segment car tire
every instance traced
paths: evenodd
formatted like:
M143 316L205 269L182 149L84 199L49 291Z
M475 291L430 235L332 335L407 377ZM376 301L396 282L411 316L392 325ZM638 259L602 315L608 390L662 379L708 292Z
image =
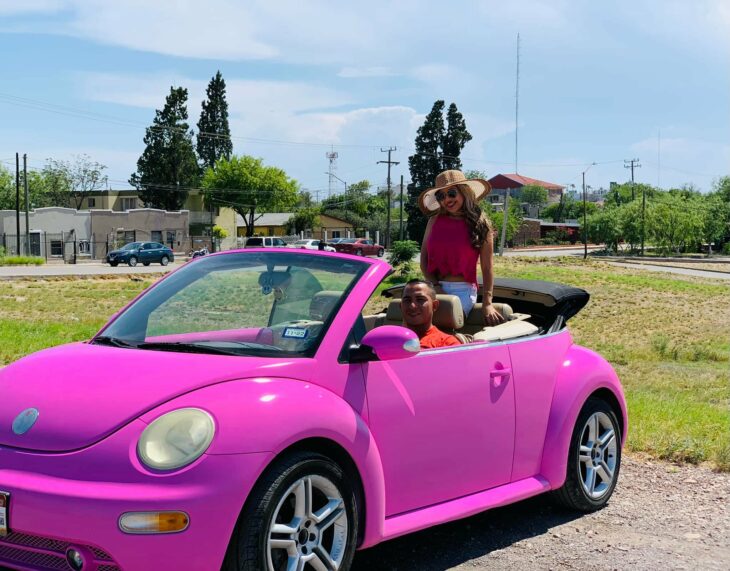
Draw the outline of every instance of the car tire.
M128 265L131 267L135 267L136 266L138 261L137 257L131 255L128 261Z
M298 452L283 457L272 465L259 480L251 492L236 524L222 567L222 571L278 571L286 568L290 558L302 559L330 557L339 571L348 571L352 565L358 534L358 511L355 493L344 470L329 458L320 454L308 452ZM269 547L272 538L280 543L278 547ZM330 515L320 518L327 507ZM301 511L301 517L297 517L296 511ZM307 505L315 508L307 510ZM330 564L326 568L336 568ZM295 496L295 490L301 491ZM274 531L276 525L280 531Z
M166 266L169 264L169 260L168 256L162 256L160 262L162 266Z
M357 249L359 250L356 250L355 255L359 256L363 256L364 255L362 250L361 249Z
M118 266L118 262L110 262L110 266L112 267L116 267Z
M149 266L150 264L150 262L143 262L144 267L145 266Z
M616 414L607 402L594 396L587 400L578 417L571 438L567 462L566 480L563 486L552 493L553 499L559 504L572 509L584 512L592 512L604 507L614 491L619 475L621 459L621 430Z
M381 248L381 249L378 250L377 255L379 257L383 257L385 253L385 250Z

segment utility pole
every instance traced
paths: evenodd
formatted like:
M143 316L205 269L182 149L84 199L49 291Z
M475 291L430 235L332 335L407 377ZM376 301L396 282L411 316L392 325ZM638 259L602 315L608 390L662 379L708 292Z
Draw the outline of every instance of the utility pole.
M27 154L24 154L23 159L24 183L25 209L25 224L26 246L26 255L30 255L30 242L29 219L29 193L28 189L27 166Z
M16 152L16 249L17 247L16 255L21 256L20 247L20 185L19 162L19 153Z
M635 200L634 172L634 168L640 168L642 165L638 164L639 158L634 158L636 159L624 160L624 167L631 170L631 179L632 197L632 201Z
M383 163L388 165L387 184L387 213L386 236L384 241L384 245L387 250L390 246L391 215L391 206L392 202L391 189L391 165L397 165L400 163L391 160L391 153L397 150L397 147L390 147L386 149L381 148L381 152L388 152L388 161L378 161L377 164Z
M403 241L404 237L403 230L403 192L404 186L403 175L401 175L400 182L400 206L399 225L399 241Z

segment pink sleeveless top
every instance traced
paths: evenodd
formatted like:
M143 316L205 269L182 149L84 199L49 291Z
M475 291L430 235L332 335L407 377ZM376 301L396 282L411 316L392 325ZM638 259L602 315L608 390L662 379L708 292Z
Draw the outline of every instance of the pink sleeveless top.
M477 284L476 269L479 253L479 249L474 248L471 243L469 230L465 218L454 218L443 215L438 215L432 227L426 245L428 256L428 263L427 268L428 272L440 276L450 275L455 276L463 276L465 282Z

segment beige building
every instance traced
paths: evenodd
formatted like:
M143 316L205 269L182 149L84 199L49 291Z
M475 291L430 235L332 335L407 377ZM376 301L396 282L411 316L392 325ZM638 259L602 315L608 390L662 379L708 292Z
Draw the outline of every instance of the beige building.
M124 212L117 212L109 210L91 210L91 242L95 245L94 252L96 258L102 258L106 255L106 251L134 241L153 241L163 243L168 246L176 252L186 252L193 248L188 232L189 222L189 211L170 212L154 209L137 209Z

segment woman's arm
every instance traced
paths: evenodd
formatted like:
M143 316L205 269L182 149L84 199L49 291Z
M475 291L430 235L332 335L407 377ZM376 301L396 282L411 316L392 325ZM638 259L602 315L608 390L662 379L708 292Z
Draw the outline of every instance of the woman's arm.
M492 304L494 277L493 242L493 232L489 231L485 240L480 250L480 263L483 280L482 310L485 323L490 326L498 324L504 321L502 315L494 308Z
M428 272L428 252L426 247L430 233L435 221L436 216L431 216L428 220L421 248L420 257L420 267L425 280L430 282L435 286L439 286L437 276Z

